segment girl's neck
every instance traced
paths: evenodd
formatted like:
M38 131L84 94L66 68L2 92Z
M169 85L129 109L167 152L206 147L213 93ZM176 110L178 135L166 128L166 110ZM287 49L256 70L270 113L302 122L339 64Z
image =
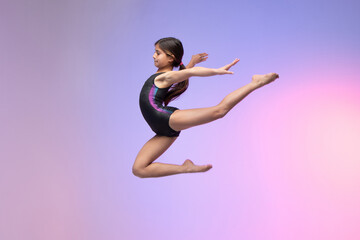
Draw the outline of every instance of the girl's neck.
M165 72L171 71L174 69L171 67L165 67L163 68L159 68L156 73Z

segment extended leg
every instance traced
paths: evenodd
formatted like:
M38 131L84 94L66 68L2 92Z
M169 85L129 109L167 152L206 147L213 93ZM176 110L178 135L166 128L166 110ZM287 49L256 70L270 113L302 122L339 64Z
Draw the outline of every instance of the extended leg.
M169 126L176 131L180 131L191 127L203 124L208 123L223 117L237 104L249 94L253 91L273 81L280 76L274 73L262 75L253 75L252 82L240 88L229 94L217 105L213 107L183 110L178 110L173 113L170 117Z
M205 165L201 166L195 165L189 160L186 160L182 165L178 165L161 163L153 163L156 159L160 157L172 144L178 137L172 137L160 136L156 135L145 144L140 151L137 156L135 162L133 166L133 171L134 175L142 178L151 177L160 177L172 175L181 173L200 172L204 172L208 170L213 166L210 165Z

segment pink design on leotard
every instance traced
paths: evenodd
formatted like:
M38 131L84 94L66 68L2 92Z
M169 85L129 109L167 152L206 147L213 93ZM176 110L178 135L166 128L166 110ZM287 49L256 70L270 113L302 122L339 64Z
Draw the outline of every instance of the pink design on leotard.
M155 85L154 83L149 93L149 101L152 107L158 111L160 112L167 113L171 113L173 112L166 109L163 109L161 108L157 105L156 104L154 100L158 89L159 88L155 86Z

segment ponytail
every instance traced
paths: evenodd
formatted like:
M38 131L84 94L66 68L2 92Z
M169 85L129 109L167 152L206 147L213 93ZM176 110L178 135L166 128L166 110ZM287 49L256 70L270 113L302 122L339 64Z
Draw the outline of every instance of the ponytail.
M172 101L179 97L183 92L185 92L189 85L189 79L187 79L183 81L175 84L171 87L164 99L164 103L166 107L171 101ZM185 65L181 62L179 65L179 71L186 69Z

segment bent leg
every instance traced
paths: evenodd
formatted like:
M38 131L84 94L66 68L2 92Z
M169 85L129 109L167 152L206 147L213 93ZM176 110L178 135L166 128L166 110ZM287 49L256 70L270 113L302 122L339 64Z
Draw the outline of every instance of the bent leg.
M186 160L182 165L178 165L161 163L153 163L156 159L160 157L172 144L178 137L169 137L156 135L145 144L139 152L135 160L133 167L133 171L134 175L142 178L149 177L160 177L172 175L181 173L198 172L203 172L209 170L211 167L211 165L207 165L199 166L193 164L190 160Z
M173 113L170 117L169 123L170 127L176 131L180 131L191 127L200 125L211 122L218 119L223 117L236 105L253 91L275 80L279 76L276 74L266 74L264 75L254 75L252 82L234 91L229 94L217 105L213 107L183 110L178 110Z

